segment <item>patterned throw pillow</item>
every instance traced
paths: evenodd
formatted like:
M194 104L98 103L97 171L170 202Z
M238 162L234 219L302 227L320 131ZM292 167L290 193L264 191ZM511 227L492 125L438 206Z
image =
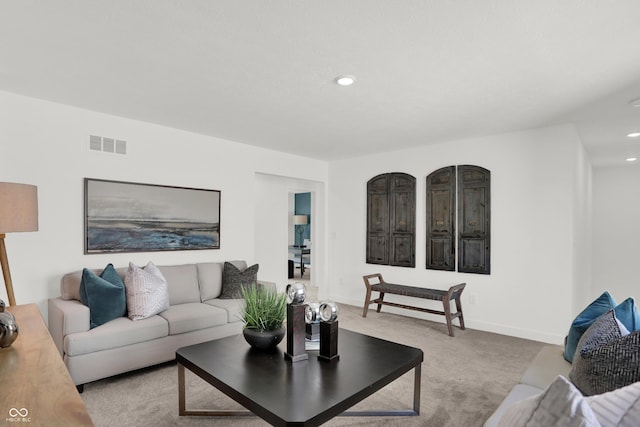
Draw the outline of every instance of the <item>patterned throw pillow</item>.
M626 329L615 317L615 312L611 310L600 317L583 335L578 345L569 377L585 396L605 393L631 384L640 380L640 331L629 334Z
M139 320L147 318L166 310L169 308L169 300L168 285L166 280L158 268L151 261L143 268L138 267L131 262L125 276L125 283L127 298L128 317L132 320Z
M236 266L226 261L224 264L222 286L222 291L219 297L221 299L234 299L241 298L241 288L251 286L257 283L258 264L248 267L243 271L239 270Z

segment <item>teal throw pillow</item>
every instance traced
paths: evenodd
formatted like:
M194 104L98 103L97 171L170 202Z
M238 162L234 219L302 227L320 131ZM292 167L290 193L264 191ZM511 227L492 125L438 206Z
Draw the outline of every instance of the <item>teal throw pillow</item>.
M640 330L640 313L638 310L632 297L630 297L615 307L614 309L616 317L626 328L630 332Z
M124 283L113 266L114 265L108 264L99 276L87 268L83 269L80 287L80 296L81 302L89 307L90 311L90 328L92 329L112 320L126 315L126 295Z
M610 310L615 308L617 304L611 295L605 291L604 293L585 308L574 320L571 325L565 344L564 357L567 361L572 362L576 348L580 339L584 333L593 323L599 317Z

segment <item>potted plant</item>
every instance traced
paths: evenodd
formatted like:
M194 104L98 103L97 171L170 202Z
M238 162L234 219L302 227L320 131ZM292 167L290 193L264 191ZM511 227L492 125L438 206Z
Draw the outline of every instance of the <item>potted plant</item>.
M242 314L242 320L244 324L243 334L246 340L252 347L263 350L274 348L281 342L285 334L285 329L283 325L286 317L286 295L283 293L278 293L276 289L263 286L254 285L241 288L241 294L245 304Z

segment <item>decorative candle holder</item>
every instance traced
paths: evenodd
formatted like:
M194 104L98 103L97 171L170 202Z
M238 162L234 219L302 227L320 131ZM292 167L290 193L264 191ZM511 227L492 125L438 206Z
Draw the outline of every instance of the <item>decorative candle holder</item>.
M319 341L319 327L321 319L320 316L320 304L318 303L312 302L307 304L305 313L306 331L306 339L312 341Z
M319 350L318 360L333 362L339 360L338 347L338 331L339 331L337 318L338 316L338 307L333 301L325 301L320 304L320 315L321 319L320 328L320 352Z
M305 350L305 317L306 305L303 304L306 296L306 289L303 283L296 283L292 285L287 285L286 290L288 304L287 305L287 350L284 356L286 360L293 362L308 360L308 355Z

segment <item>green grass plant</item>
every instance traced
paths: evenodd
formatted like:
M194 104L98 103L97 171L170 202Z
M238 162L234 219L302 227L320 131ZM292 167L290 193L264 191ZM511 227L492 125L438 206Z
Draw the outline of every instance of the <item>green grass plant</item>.
M260 286L254 285L242 288L241 293L245 303L245 307L242 313L242 320L246 328L255 329L261 331L269 331L281 328L286 318L286 295L283 293L278 293L276 289L268 288L264 286Z

